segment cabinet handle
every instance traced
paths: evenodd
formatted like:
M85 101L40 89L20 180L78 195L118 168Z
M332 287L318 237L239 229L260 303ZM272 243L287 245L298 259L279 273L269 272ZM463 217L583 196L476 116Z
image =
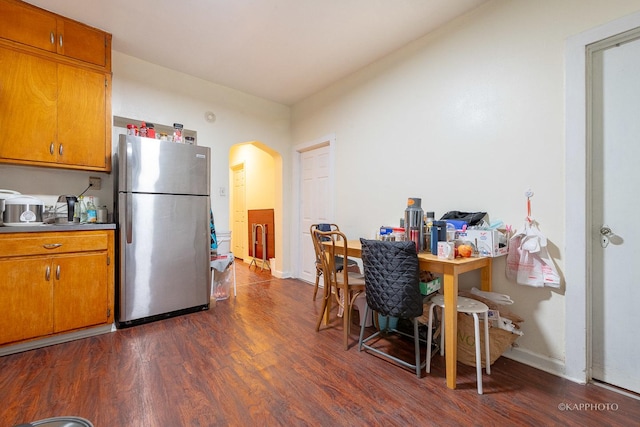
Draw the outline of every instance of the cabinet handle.
M51 142L50 147L50 154L53 155L54 153L55 146L54 142Z
M59 150L59 155L63 155L63 144L60 144L59 148L58 152Z
M48 282L50 280L50 276L51 270L50 266L47 266L46 268L45 277Z
M63 45L63 36L61 33L59 36L59 46L62 47Z
M55 36L53 31L51 31L50 34L50 41L52 45L55 44Z
M56 243L52 244L45 244L42 246L46 249L55 249L62 246L63 245L59 243Z
M61 268L60 265L57 265L56 268L56 280L60 280L60 272Z

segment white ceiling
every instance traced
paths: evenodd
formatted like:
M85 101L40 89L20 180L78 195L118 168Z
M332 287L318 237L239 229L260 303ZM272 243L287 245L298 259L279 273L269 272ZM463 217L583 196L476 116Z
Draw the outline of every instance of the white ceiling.
M26 0L30 3L114 34L112 49L131 56L286 105L291 105L392 52L488 0L164 0Z

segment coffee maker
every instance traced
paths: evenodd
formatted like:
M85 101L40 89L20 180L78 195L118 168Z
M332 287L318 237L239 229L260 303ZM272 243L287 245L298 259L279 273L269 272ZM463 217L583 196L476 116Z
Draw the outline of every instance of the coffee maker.
M56 209L56 224L75 224L79 223L79 216L75 215L78 200L76 196L72 195L62 195L58 197L55 209Z

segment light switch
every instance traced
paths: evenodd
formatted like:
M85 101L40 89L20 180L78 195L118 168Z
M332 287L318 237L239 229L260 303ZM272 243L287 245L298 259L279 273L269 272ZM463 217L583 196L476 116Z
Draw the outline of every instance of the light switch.
M219 194L221 197L225 197L226 196L226 192L225 187L219 187Z

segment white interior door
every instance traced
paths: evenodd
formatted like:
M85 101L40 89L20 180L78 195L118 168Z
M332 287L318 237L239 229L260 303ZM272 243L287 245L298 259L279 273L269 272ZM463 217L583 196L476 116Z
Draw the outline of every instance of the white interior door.
M640 268L635 264L638 260L640 235L637 218L640 207L639 175L638 166L640 159L640 42L640 32L635 34L601 42L590 48L592 78L591 89L591 154L590 158L592 210L591 273L591 350L592 378L635 392L640 394L640 341L637 337L640 326Z
M231 237L231 245L232 251L236 257L244 259L247 257L245 242L248 242L247 235L247 221L246 198L246 188L244 164L240 164L232 169L233 183L232 203L233 209L233 225Z
M310 234L310 226L315 223L328 223L333 222L331 217L333 213L331 207L331 176L330 145L320 147L301 152L300 171L300 225L298 246L300 250L300 279L310 282L315 283L315 253Z

